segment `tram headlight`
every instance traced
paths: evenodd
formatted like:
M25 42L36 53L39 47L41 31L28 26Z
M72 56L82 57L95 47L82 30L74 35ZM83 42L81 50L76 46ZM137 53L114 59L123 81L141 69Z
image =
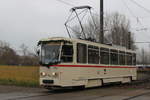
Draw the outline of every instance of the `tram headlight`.
M58 73L54 72L53 71L52 76L57 76L57 74Z
M46 73L45 72L41 72L41 76L46 76Z

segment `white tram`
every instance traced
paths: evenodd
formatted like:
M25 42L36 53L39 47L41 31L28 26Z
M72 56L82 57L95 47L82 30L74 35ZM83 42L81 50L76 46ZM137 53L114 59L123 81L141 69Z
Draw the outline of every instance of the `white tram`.
M60 38L56 37L58 38L52 38L44 39L39 41L38 45L40 48L40 54L39 52L41 66L40 67L40 85L46 87L46 88L55 87L66 87L83 86L86 88L90 87L101 86L106 83L113 82L121 82L123 83L130 82L137 79L137 69L135 65L136 65L136 55L135 51L129 50L125 48L115 47L107 45L92 42L83 40L76 39Z

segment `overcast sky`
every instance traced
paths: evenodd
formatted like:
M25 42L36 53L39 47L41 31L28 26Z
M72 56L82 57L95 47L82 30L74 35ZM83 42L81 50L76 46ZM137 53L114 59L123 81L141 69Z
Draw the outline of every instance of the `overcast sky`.
M63 4L64 3L59 2L56 0L0 0L0 40L6 41L6 42L10 43L12 47L18 50L20 45L24 42L32 51L35 46L36 48L37 41L42 38L45 38L55 36L66 36L68 35L65 29L64 24L69 14L69 10L71 6ZM143 9L139 7L130 0L104 0L104 8L106 13L118 12L125 15L130 19L131 23L132 30L135 34L136 38L136 41L150 41L150 22L150 12L146 11ZM101 0L62 0L77 6L85 5L89 5L93 7L95 12L99 13L99 1ZM137 2L143 6L148 9L150 9L150 1L148 0L136 0L136 2ZM140 30L143 28L148 28L148 30L146 31L136 31L137 29ZM138 17L139 21L137 19Z

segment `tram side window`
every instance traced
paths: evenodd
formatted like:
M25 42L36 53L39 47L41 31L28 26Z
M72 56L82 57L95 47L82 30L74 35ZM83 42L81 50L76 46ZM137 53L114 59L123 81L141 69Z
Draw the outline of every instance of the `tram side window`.
M101 60L101 64L109 64L109 49L104 48L100 48L100 52Z
M111 59L111 64L118 65L118 51L116 50L110 50L110 59L111 57L110 61Z
M64 63L71 62L73 61L73 46L71 45L63 45L62 48L61 61L62 62L66 62Z
M125 65L125 52L119 51L119 65Z
M94 46L88 46L88 63L91 64L99 64L99 48Z
M77 46L77 62L80 63L87 63L87 46L84 44L78 43Z
M136 65L136 54L134 52L133 57L133 65Z
M127 59L127 65L132 65L132 54L131 53L127 53L126 55Z

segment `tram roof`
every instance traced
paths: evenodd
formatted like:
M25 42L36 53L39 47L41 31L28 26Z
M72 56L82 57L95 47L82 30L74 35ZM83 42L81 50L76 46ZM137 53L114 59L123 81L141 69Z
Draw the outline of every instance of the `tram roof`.
M135 53L135 51L134 50L130 50L124 47L118 46L113 46L105 44L102 44L98 43L85 40L71 38L59 37L50 37L52 38L48 38L42 39L37 43L40 44L43 42L73 42L86 44L90 45L97 46L105 48L114 49L124 51Z

